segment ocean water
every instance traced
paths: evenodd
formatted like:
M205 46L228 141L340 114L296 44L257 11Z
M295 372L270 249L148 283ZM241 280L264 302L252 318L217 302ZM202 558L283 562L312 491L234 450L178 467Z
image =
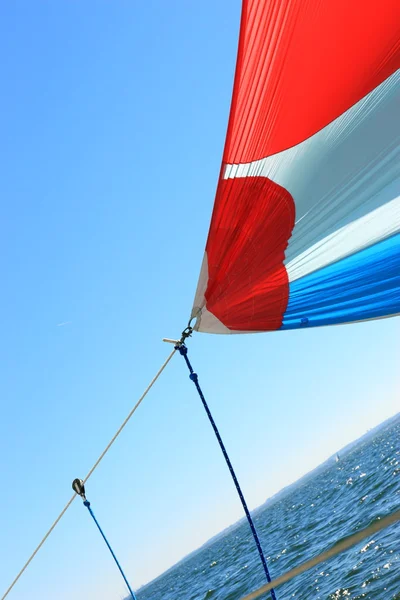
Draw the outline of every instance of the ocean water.
M333 459L297 486L279 495L253 513L256 525L268 562L272 578L329 548L341 539L400 507L400 417L367 441L362 441L343 454L338 462ZM139 600L237 600L265 583L265 578L247 522L240 521L137 592ZM400 528L399 523L332 559L275 589L278 600L299 599L304 600L400 600Z

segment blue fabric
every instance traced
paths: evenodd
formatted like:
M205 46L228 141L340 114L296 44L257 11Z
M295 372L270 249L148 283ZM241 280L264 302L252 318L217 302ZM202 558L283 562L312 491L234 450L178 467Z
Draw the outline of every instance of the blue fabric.
M344 323L400 314L400 233L295 281L289 284L289 300L281 329L292 329Z

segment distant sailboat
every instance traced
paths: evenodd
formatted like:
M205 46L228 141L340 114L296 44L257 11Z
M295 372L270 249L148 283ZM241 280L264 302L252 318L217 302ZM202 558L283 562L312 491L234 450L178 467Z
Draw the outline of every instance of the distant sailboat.
M336 462L339 462L340 460L340 458L338 454L336 454L336 459L335 457Z

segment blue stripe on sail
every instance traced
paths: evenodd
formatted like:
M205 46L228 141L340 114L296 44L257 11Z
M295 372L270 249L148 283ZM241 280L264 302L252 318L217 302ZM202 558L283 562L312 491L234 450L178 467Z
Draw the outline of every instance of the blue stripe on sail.
M289 284L289 300L281 329L292 329L302 327L330 325L387 316L400 313L400 233L328 266L294 281Z

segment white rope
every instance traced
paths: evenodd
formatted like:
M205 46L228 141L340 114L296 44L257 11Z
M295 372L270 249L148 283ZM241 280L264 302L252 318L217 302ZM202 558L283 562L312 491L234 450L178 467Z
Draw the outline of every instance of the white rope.
M168 357L152 380L115 434L104 450L94 464L84 479L84 483L88 480L111 447L141 403L153 386L175 354L175 348ZM75 493L70 499L32 554L19 572L0 600L4 600L17 582L40 549L68 509L76 497Z
M366 538L371 536L380 531L392 525L400 520L400 509L393 513L380 519L371 525L339 542L332 548L301 564L253 592L243 597L241 600L255 600L273 588L277 587L317 565L330 559L331 558L357 544Z

